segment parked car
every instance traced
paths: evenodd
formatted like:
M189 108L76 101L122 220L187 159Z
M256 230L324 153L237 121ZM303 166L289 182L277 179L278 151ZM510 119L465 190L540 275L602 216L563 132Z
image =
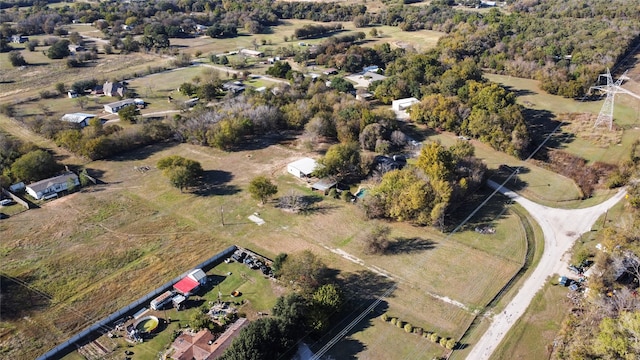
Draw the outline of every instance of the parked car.
M260 268L261 272L265 275L269 275L270 269L266 265L262 265Z
M567 268L570 268L568 269L578 275L581 273L581 270L575 266L574 265L571 265Z
M242 251L238 250L230 257L236 261L242 263L244 260L246 256L246 253Z
M2 199L4 200L0 200L0 206L6 206L11 205L15 203L14 200L10 199Z

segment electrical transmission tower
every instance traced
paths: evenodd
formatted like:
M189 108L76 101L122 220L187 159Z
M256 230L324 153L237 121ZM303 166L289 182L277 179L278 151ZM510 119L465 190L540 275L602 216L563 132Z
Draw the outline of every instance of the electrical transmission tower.
M595 127L603 125L608 125L609 130L612 130L614 105L615 94L620 93L624 93L640 99L640 96L637 95L625 89L620 86L624 80L628 80L630 78L626 75L627 71L614 83L609 69L607 67L607 74L599 74L599 80L604 77L606 80L606 85L600 85L591 87L589 91L594 90L599 90L606 93L606 98L594 126Z

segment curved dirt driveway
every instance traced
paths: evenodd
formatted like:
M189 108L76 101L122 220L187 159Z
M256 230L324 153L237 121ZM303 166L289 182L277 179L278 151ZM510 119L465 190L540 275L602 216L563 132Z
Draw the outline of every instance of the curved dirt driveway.
M489 359L504 337L519 317L523 315L536 293L543 287L549 276L566 271L568 264L568 257L564 255L570 250L575 240L582 234L591 231L593 225L598 218L623 198L627 191L623 189L607 201L589 208L572 210L551 208L537 204L492 181L488 181L488 185L522 205L538 223L544 233L544 251L539 263L510 303L506 306L504 311L493 316L490 326L477 343L473 347L466 359L471 360Z

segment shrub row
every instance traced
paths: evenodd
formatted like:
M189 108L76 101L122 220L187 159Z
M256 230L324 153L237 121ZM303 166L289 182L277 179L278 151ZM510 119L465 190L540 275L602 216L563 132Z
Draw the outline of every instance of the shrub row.
M418 327L415 327L411 324L400 319L396 317L390 317L387 313L383 313L380 317L382 321L392 323L390 324L394 325L399 328L403 328L407 333L412 333L422 337L431 341L434 343L439 344L446 349L451 350L458 344L453 338L447 338L439 336L437 333L433 332L426 331L422 328Z

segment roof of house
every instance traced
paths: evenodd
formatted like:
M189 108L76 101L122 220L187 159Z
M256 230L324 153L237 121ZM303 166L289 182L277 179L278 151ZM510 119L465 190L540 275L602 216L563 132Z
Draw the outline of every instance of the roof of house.
M46 179L27 185L27 188L29 188L36 193L38 193L56 184L60 184L65 183L70 179L77 180L78 176L71 172L69 172L64 174L54 177Z
M211 346L212 350L211 357L209 358L213 359L217 358L222 355L226 348L230 346L232 341L249 322L246 318L240 318L229 326L225 332L218 337Z
M190 293L192 291L199 286L199 282L188 276L181 280L176 283L173 287L178 291L184 294Z
M321 179L321 180L317 182L312 185L312 189L321 191L325 191L331 188L337 184L337 182L333 180L329 179Z
M188 276L197 281L200 282L200 280L208 278L205 272L203 270L199 269L196 269L194 270L188 274Z
M203 329L195 334L188 333L184 333L177 337L171 346L176 350L172 357L173 359L180 360L205 359L211 354L211 346L209 342L214 340L215 336L207 329Z
M124 105L133 104L135 103L133 99L125 99L119 101L107 104L104 106L108 106L112 108Z
M81 123L82 121L96 117L96 115L89 114L83 113L72 113L68 114L65 114L60 120L75 123Z
M315 170L318 165L316 161L314 159L310 158L303 158L298 160L297 160L289 164L289 167L292 167L296 169L305 175L309 175Z
M231 343L231 342L249 322L246 318L240 318L229 326L226 331L217 338L206 328L194 334L186 332L177 337L172 346L175 350L172 359L181 360L204 359L214 359L220 356Z

